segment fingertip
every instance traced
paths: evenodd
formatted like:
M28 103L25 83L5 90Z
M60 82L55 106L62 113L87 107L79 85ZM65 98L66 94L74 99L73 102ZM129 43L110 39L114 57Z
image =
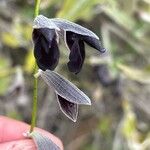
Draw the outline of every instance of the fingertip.
M27 132L28 131L29 131L30 126L27 124L23 122L12 119L7 117L1 116L0 117L0 143L6 143L14 141L28 140L24 135L23 137L23 133ZM56 145L60 147L61 150L63 150L63 145L60 139L47 131L44 130L39 128L35 128L35 130L50 138ZM0 149L2 149L1 146Z
M19 140L15 141L5 142L0 144L0 149L3 150L21 150L21 149L36 150L37 149L35 144L34 143L32 139L22 139L24 140Z
M0 134L1 132L0 137L0 143L3 142L7 142L15 140L24 139L25 137L23 136L23 132L27 131L29 130L29 126L26 123L22 122L9 118L8 117L0 116Z
M26 150L24 149L29 150L37 150L37 148L33 140L31 139L22 139L24 140L19 140L15 141L5 142L0 144L0 150L19 150L23 149ZM60 150L63 150L63 146L59 144L62 144L60 143L58 144L57 142L58 145L56 146L59 146Z

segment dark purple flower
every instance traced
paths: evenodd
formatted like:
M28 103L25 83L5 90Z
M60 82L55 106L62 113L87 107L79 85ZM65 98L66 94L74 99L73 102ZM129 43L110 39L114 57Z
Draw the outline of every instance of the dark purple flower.
M84 44L85 42L90 46L101 52L103 52L106 50L101 48L99 40L95 38L89 36L83 35L78 34L70 31L67 31L66 34L66 43L68 47L70 50L69 60L71 60L68 63L68 67L70 71L76 73L80 72L81 69L85 58L85 46Z
M66 116L75 122L77 118L78 110L78 105L81 104L87 105L91 105L90 99L80 90L73 84L57 73L52 71L50 71L55 69L58 63L59 57L59 53L58 44L59 38L63 38L66 45L70 52L69 57L68 67L71 72L75 73L79 73L83 65L85 57L85 43L97 50L101 52L105 51L98 37L94 33L87 29L81 26L66 20L61 19L57 18L53 19L49 19L41 15L35 18L33 28L34 28L33 33L34 50L34 54L36 61L38 65L41 70L39 74L49 87L53 87L56 93L58 102L61 110Z
M44 70L48 69L53 70L55 69L58 63L59 59L59 51L57 42L56 37L57 37L56 33L54 29L45 28L41 28L39 29L35 29L33 30L33 34L34 48L34 55L36 59L36 61L40 69Z
M39 15L34 21L33 31L34 51L34 55L36 59L36 61L40 69L44 70L44 71L48 69L50 70L54 70L58 63L59 57L58 40L61 36L63 38L67 47L70 51L68 66L69 70L74 73L78 73L81 69L85 58L85 47L84 43L87 43L88 45L101 52L104 52L105 50L99 40L99 39L94 33L87 29L81 26L66 20L56 18L54 19L49 19L41 15Z

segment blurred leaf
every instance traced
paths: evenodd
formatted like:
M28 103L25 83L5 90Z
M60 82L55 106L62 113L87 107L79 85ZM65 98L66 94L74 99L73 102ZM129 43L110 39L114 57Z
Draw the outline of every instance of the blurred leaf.
M109 130L110 128L110 118L106 117L106 118L101 119L98 126L99 129L102 134L105 135L111 130Z
M28 54L27 54L24 67L25 71L29 72L27 73L32 73L34 68L35 63L35 59L33 55L33 50L29 50Z
M104 9L105 13L113 19L116 23L129 30L130 30L134 27L135 23L133 18L128 14L127 13L126 11L122 11L124 10L120 8L118 2L116 1L112 1L110 5L109 3L107 8L106 6Z
M83 18L82 19L86 20L90 19L93 15L94 12L92 10L95 5L103 2L103 0L79 0L81 1L73 0L68 0L64 1L64 4L61 10L58 12L57 17L62 18L64 18L72 21Z
M12 118L18 120L23 120L23 119L20 113L16 111L9 111L11 112L7 112L6 116L10 118Z
M9 64L9 60L6 58L2 56L0 56L0 70L8 68ZM0 73L1 73L1 72L0 71Z
M142 146L144 150L148 150L150 147L150 132L149 132L146 137L142 144Z
M124 110L124 117L122 130L123 134L124 135L128 138L132 138L132 137L134 134L136 130L136 118L134 113L131 108L130 104L126 101L125 100L123 104Z
M0 57L0 94L4 94L8 88L10 81L10 77L8 76L9 72L7 72L7 68L9 68L9 63L8 59L7 59L4 57Z
M40 8L44 10L45 9L46 9L51 6L55 7L59 6L58 7L64 3L62 0L48 0L50 1L46 0L42 0L40 6Z
M20 44L20 43L16 37L16 36L10 33L3 33L2 36L2 40L4 44L13 48L15 48L19 46Z
M27 41L31 40L32 34L32 26L28 25L24 25L26 26L22 26L21 30L22 32L23 38L27 40Z
M14 23L9 31L10 32L3 32L2 35L2 42L6 45L10 47L15 48L19 47L28 46L32 36L32 26L29 25L29 24L21 22L18 18L14 18Z
M8 76L6 77L0 78L0 95L3 95L5 93L8 88L10 81L10 77Z
M150 72L143 70L137 69L127 66L123 64L117 64L117 67L129 78L133 80L137 81L141 83L148 84L150 84Z

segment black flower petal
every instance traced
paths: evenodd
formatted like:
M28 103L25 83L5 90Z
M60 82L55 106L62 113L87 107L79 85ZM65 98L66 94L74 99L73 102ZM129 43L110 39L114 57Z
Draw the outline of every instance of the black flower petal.
M56 33L54 29L42 28L38 30L40 31L40 33L44 36L49 43L52 43L50 42L54 39L52 38L56 38Z
M69 60L70 60L67 65L68 65L69 70L74 73L79 73L82 67L85 57L85 51L84 42L78 38L78 35L71 32L67 32L66 35L66 42L70 50Z
M107 50L101 46L103 45L101 45L99 39L94 38L89 36L83 36L82 34L81 38L90 46L103 53Z
M70 119L75 122L76 122L78 113L78 104L73 103L68 101L59 95L57 95L58 97L58 101L60 108L65 115Z
M69 60L71 60L68 63L68 67L71 72L75 73L79 73L82 67L85 57L85 49L84 42L85 42L90 46L101 52L105 52L105 50L102 46L99 40L99 39L96 38L91 36L90 38L90 36L78 34L70 31L66 31L65 41L67 45L70 50Z
M37 65L38 65L40 69L44 70L48 69L53 70L55 69L58 63L59 57L59 51L56 39L56 34L54 29L42 28L40 29L34 29L33 32L34 49L34 55L36 59Z
M67 65L68 65L68 67L70 71L75 73L79 73L82 67L84 61L85 55L84 43L81 41L76 40L73 45L72 44L71 51L69 56L69 60L70 60Z

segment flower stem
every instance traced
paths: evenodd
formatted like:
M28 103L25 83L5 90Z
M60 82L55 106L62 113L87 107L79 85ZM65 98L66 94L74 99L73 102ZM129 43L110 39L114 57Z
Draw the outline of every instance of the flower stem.
M38 87L37 89L38 85L38 80L35 76L34 78L34 82L33 95L33 99L32 114L31 125L30 129L30 133L33 132L34 128L36 124L37 112L37 95ZM34 17L38 16L39 12L40 2L40 0L35 0L35 6L34 13ZM37 63L36 65L36 61L35 63L34 74L37 72L38 68Z
M39 11L40 5L41 0L35 0L35 4L34 17L37 17L39 15Z

